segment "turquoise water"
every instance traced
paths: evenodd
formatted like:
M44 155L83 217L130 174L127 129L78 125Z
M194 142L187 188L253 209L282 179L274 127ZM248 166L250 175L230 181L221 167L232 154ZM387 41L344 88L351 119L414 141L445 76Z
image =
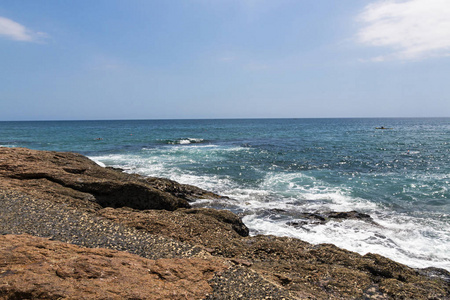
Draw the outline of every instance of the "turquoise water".
M104 165L113 166L144 175L166 177L185 183L192 184L229 196L229 200L211 201L199 201L195 205L229 209L241 215L253 234L261 233L295 237L314 243L329 243L364 254L368 252L378 253L414 267L432 266L450 269L450 125L450 118L427 119L274 119L218 120L69 121L55 122L0 122L0 145L8 147L26 147L34 149L79 152ZM377 224L351 220L293 227L289 222L302 222L302 212L321 212L330 210L339 211L357 210L371 215ZM391 128L386 130L376 130L380 126Z

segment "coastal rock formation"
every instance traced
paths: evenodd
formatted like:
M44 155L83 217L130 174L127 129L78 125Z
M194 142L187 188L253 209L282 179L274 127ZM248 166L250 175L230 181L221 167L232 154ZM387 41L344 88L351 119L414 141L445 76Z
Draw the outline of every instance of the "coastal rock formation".
M55 198L55 201L69 202L77 207L83 207L97 210L101 207L121 207L126 206L138 209L157 209L174 210L178 208L190 208L188 201L205 197L212 198L219 196L192 186L178 184L172 181L160 179L146 179L140 176L128 174L111 169L102 167L80 154L45 151L38 151L22 148L0 148L0 175L2 179L3 186L25 190L31 194L48 197Z
M240 266L229 260L213 256L200 247L177 241L169 237L154 234L119 223L115 223L92 212L81 209L74 209L68 206L47 200L30 197L17 191L4 191L0 190L0 235L15 234L10 237L25 233L41 237L46 237L53 241L62 241L67 243L90 248L102 248L127 252L152 260L176 264L182 259L200 259L211 264L216 265L218 261L227 267L223 272L216 272L209 283L213 290L207 297L214 299L236 299L242 293L238 287L245 286L247 299L295 299L289 291L266 279L260 274L249 268ZM46 289L40 282L30 281L30 286L19 284L10 289L5 290L6 295L27 295L32 299L41 299L46 292L38 293ZM0 267L0 284L4 282L8 283L9 277L13 275L9 270L9 256L5 256L7 260ZM95 281L86 281L87 288L92 284L98 290L98 294L108 294L111 289L106 285L95 285ZM177 286L166 285L175 289L180 288L173 295L187 295L185 285ZM30 263L26 266L39 274L42 263ZM152 299L154 294L143 294L130 299ZM76 298L89 298L90 293L79 290L80 294ZM23 299L23 297L14 298L0 293L0 299ZM160 277L162 285L166 280L171 283L171 277ZM171 211L165 211L164 219L171 218ZM32 295L26 294L30 288L37 291ZM124 299L119 297L108 297L99 299ZM100 273L104 265L96 265ZM29 252L40 251L31 247ZM57 276L50 271L48 277ZM8 247L6 251L14 250L14 247ZM220 285L214 285L213 282L220 282ZM59 299L57 296L49 299ZM193 296L188 298L198 299ZM29 257L34 258L30 253Z
M174 196L191 202L200 199L212 199L223 198L218 195L208 191L206 191L195 186L185 184L181 184L175 181L169 179L153 177L146 177L146 182L156 189L162 191L166 192Z
M221 260L195 258L165 259L151 260L127 253L105 249L97 249L81 248L77 246L26 235L5 235L0 237L0 299L60 299L64 298L77 299L202 299L213 291L208 282L218 273L228 268Z
M237 216L230 212L203 208L190 208L189 202L203 197L216 198L221 196L187 185L182 185L168 179L146 178L99 166L79 154L0 148L0 233L7 234L0 237L0 299L28 298L32 299L70 297L76 292L88 299L103 293L103 298L176 299L273 299L450 299L450 272L433 268L416 270L376 254L360 255L329 244L313 245L297 239L271 236L248 236L248 229ZM372 223L370 216L356 212L328 212L319 214L305 214L304 218L318 223L331 220L356 219ZM16 235L25 233L93 248L100 247L109 249L89 249L26 235ZM160 287L173 288L173 295L164 294ZM118 291L122 286L129 291Z
M98 213L118 223L128 225L153 234L159 234L195 245L200 245L214 256L228 259L237 265L252 269L268 280L286 289L301 299L307 298L318 299L445 299L450 296L450 286L446 279L450 277L450 273L440 269L440 275L431 278L424 273L375 254L362 255L342 249L330 244L313 245L297 239L281 237L267 236L243 237L230 228L226 229L207 219L192 220L181 209L171 213L173 217L169 218L162 217L163 211L143 211L106 208ZM222 289L217 284L216 289Z
M297 214L296 217L301 219L300 221L288 222L287 225L297 227L301 227L308 224L324 224L330 221L356 220L358 220L374 224L376 224L370 215L362 213L356 211L342 212L328 211L321 212L301 213Z

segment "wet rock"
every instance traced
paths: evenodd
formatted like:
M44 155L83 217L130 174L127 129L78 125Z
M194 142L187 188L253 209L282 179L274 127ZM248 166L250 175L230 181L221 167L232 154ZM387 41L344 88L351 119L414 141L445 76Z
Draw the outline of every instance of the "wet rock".
M363 213L362 213L355 211L352 211L348 212L329 212L325 214L327 218L332 219L337 219L346 220L351 219L362 220L368 222L373 222L373 220L370 215Z
M426 276L431 279L437 279L435 278L441 279L450 284L450 272L444 269L432 267L428 267L430 268L417 269L416 271L420 274Z
M291 221L286 223L287 225L297 227L302 227L309 224L325 224L330 221L358 220L374 224L377 224L373 220L371 216L367 214L355 211L343 212L328 211L326 212L314 212L308 213L310 212L296 214L295 216L301 220Z

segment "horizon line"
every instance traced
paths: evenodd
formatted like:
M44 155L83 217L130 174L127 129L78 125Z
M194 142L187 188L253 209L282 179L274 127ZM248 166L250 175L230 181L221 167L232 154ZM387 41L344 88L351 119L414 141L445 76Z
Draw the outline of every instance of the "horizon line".
M446 118L450 118L450 116L432 116L434 117L426 116L428 117L422 116L424 117L247 117L225 118L159 118L152 119L152 118L147 119L135 118L137 119L132 118L128 119L124 118L112 119L41 119L8 120L0 120L0 122L72 122L95 121L176 121L203 120L268 120L287 119L285 120L294 119L431 119Z

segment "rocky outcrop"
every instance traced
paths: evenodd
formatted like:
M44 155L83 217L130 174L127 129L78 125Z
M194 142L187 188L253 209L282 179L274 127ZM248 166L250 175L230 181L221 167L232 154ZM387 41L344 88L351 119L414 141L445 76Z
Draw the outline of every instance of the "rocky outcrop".
M324 224L330 221L358 220L377 225L374 221L370 215L356 211L342 212L329 211L321 212L300 213L295 216L301 220L289 222L288 221L287 225L297 227L301 227L305 225L312 224Z
M313 245L298 239L268 236L243 237L229 227L227 229L210 219L190 219L181 209L170 213L172 218L163 218L164 211L141 211L126 209L115 209L107 208L100 211L99 214L118 223L138 228L143 231L170 237L183 242L201 246L214 256L227 259L235 264L255 271L269 281L273 282L287 290L300 299L308 298L314 299L447 299L450 295L450 285L446 281L450 273L440 269L427 272L413 269L376 254L361 255L329 244ZM215 278L215 288L219 290L223 288Z
M21 148L0 148L0 173L3 185L13 188L18 188L36 196L55 198L55 201L68 202L77 207L83 207L97 210L101 207L121 207L126 206L138 209L157 209L174 210L178 208L190 208L188 201L206 197L219 197L219 196L195 187L177 184L176 182L162 179L147 179L140 176L128 174L111 169L101 167L81 154L44 151L38 151Z
M177 299L272 299L450 299L450 275L447 271L433 268L416 270L376 254L361 255L327 244L313 245L297 239L269 236L248 237L248 230L239 218L231 212L201 208L190 208L188 202L203 197L221 197L206 191L164 179L146 178L99 166L78 154L0 148L0 189L9 191L0 195L0 233L17 234L26 233L90 247L101 247L110 249L87 249L29 236L9 235L0 236L0 298L9 299L72 298L75 292L86 298L119 299L123 298L152 299L164 298ZM306 214L302 217L308 222L323 222L351 219L373 222L370 216L356 212L328 212ZM164 294L160 287L172 288L173 294ZM115 249L138 255L110 250Z
M0 237L0 299L141 299L203 299L212 292L212 288L208 282L218 273L228 268L222 261L213 259L188 258L151 260L124 252L102 249L81 248L77 246L26 235L5 235Z
M174 196L191 202L200 199L210 199L227 198L218 195L214 193L204 190L195 186L185 184L181 184L175 181L163 178L151 177L146 177L146 182L156 189L166 192Z

